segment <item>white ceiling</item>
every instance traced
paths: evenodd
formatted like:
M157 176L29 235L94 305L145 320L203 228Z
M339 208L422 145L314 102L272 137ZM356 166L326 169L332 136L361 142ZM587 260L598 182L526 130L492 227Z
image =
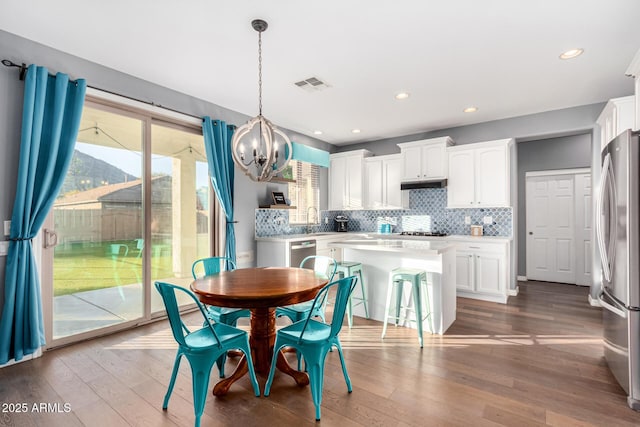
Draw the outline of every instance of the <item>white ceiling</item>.
M338 145L374 140L605 101L610 98L632 94L632 80L623 74L640 46L640 0L457 0L437 1L415 0L377 1L367 0L281 1L249 0L225 1L205 0L92 0L1 0L0 29L248 115L257 114L257 34L250 26L251 19L262 18L270 24L263 36L264 115L278 125L313 137L313 130L322 130L321 140ZM313 76L326 81L331 87L312 93L298 88L292 83ZM557 55L573 47L584 47L585 53L574 60L560 61ZM405 101L396 101L393 94L406 90L412 95ZM462 109L474 104L480 111L464 115ZM363 129L359 135L351 134L353 128Z

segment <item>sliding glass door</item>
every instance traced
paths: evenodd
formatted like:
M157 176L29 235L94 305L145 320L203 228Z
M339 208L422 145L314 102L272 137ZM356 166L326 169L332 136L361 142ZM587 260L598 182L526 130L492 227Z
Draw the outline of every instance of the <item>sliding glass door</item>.
M149 257L151 269L150 273L152 282L163 281L188 287L192 280L191 267L195 260L209 255L211 246L209 204L209 183L203 136L164 124L153 123L151 127L151 220L150 224L151 240ZM153 289L151 294L152 312L155 313L164 309L160 296ZM182 304L193 303L187 299L183 299Z
M48 346L56 346L145 322L161 312L163 305L153 286L154 281L159 280L186 286L191 282L191 265L195 259L211 255L211 219L209 206L210 190L202 136L197 130L122 109L88 102L85 106L75 151L62 189L42 233L42 284Z

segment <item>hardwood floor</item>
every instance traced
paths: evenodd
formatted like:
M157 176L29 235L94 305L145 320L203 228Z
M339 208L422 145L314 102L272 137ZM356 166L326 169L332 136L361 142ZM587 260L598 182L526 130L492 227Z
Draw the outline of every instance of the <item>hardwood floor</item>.
M587 305L588 288L539 282L520 283L520 294L505 305L459 298L457 320L444 336L426 335L423 350L418 347L415 329L390 327L384 341L380 341L381 323L357 318L353 329L344 328L341 336L354 393L347 393L336 352L330 353L327 360L321 424L329 426L437 426L441 425L478 426L640 426L640 414L627 407L624 393L607 369L602 350L601 310ZM190 373L186 361L182 364L168 410L163 413L161 406L175 355L175 344L165 320L133 330L48 352L42 358L0 369L0 426L192 426L194 421ZM233 385L228 396L219 399L209 395L202 420L202 426L263 426L314 425L314 411L308 387L298 388L288 376L276 375L270 396L257 398L252 395L247 377ZM8 404L27 403L28 413L7 412ZM33 412L41 403L50 404L47 412ZM200 322L198 314L190 315L195 326ZM262 389L267 378L258 377ZM65 402L71 410L65 413Z

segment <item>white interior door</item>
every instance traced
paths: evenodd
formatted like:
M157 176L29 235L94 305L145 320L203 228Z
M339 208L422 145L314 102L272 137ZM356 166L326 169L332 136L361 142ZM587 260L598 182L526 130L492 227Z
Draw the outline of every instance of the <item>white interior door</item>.
M592 242L591 238L592 234L592 221L591 194L592 186L590 173L575 174L575 190L576 228L576 285L590 286L591 282Z
M574 175L570 174L563 175L531 176L526 176L526 221L527 279L549 281L576 284L575 208Z

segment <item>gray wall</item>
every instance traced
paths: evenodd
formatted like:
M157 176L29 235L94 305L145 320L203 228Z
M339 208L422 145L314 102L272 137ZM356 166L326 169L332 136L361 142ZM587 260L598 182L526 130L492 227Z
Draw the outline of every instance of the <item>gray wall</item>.
M577 168L591 168L591 133L586 134L540 140L534 140L518 143L517 151L518 165L518 222L519 226L517 231L518 239L518 275L526 276L526 250L525 181L525 172Z
M36 64L48 67L50 72L63 72L69 74L71 78L86 78L88 85L142 100L199 117L207 115L237 125L243 124L250 117L222 107L148 82L120 72L50 48L0 30L0 59L8 59L16 63ZM0 140L0 221L10 219L15 195L20 139L21 117L24 83L19 81L17 69L0 66ZM235 219L239 222L236 226L237 252L255 251L254 228L255 209L263 202L270 200L270 192L274 190L284 191L286 184L275 184L255 183L236 170L235 195ZM316 139L285 130L290 138L294 141L328 151L335 151L335 147ZM6 257L0 257L0 305L4 294L4 285ZM320 182L323 188L327 187L327 169L321 168ZM327 197L324 193L321 198L321 207L326 209ZM184 78L189 78L186 72Z
M457 145L461 145L484 141L507 138L516 138L517 142L584 133L589 131L594 127L596 119L604 107L605 102L594 104L492 121L469 125L419 133L410 135L338 147L339 152L365 148L377 155L382 155L399 153L398 143L445 136L451 136Z

